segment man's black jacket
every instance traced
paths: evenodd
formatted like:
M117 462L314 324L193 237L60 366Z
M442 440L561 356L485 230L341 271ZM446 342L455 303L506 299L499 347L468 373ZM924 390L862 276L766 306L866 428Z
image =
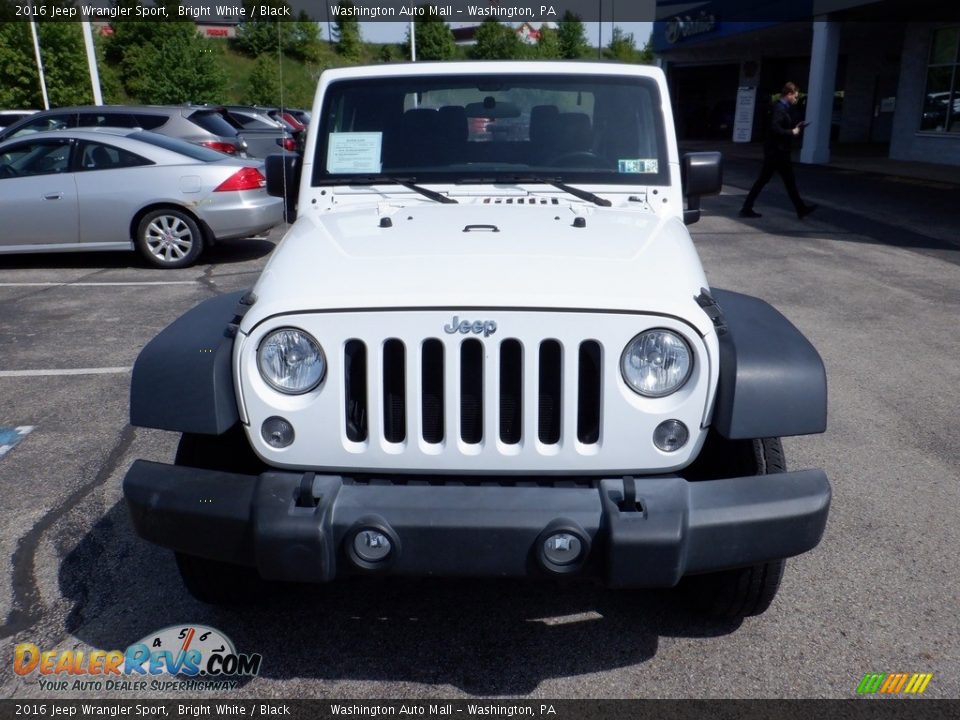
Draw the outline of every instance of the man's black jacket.
M779 100L773 103L771 114L771 120L765 140L764 149L767 154L789 154L792 148L794 121L789 109Z

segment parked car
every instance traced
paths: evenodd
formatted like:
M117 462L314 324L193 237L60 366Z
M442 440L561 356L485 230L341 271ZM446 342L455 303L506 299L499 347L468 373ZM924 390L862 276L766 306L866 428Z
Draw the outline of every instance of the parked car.
M225 110L220 107L190 104L179 106L83 106L60 108L39 112L9 127L0 133L0 142L29 133L60 129L99 127L139 128L207 147L231 155L246 157L247 153L246 141L236 125L225 119Z
M248 154L253 157L264 158L271 154L282 151L297 151L297 142L293 135L282 122L273 119L262 109L244 106L226 106L226 119L233 124L243 135L248 145Z
M283 122L292 132L301 132L306 130L306 125L289 111L277 109L272 109L267 111L268 115L275 120Z
M0 130L1 130L37 112L36 110L0 110Z
M301 109L293 109L287 108L286 111L305 126L309 126L311 119L311 115L310 111Z
M17 253L95 250L138 250L151 264L163 268L180 268L194 263L204 247L222 239L247 237L269 229L282 221L282 200L267 195L260 163L227 157L222 153L148 131L100 128L88 130L65 130L31 133L0 144L0 253Z

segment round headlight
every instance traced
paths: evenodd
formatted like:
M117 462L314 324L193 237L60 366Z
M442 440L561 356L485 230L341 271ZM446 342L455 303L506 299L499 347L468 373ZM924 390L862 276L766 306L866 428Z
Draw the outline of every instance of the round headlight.
M293 328L285 328L274 331L264 338L258 350L258 366L261 376L271 387L280 392L288 394L300 394L310 391L322 381L325 374L326 364L323 352L317 341L304 331Z
M624 380L631 389L641 395L649 397L661 397L671 394L684 385L692 372L693 362L692 352L684 339L672 331L661 329L656 329L641 333L628 343L621 358L621 370Z

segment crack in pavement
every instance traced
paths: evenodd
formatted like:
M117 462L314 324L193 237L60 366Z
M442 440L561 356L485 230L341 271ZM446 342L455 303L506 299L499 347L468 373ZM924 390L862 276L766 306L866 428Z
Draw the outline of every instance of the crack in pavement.
M215 266L211 264L207 266L202 275L198 280L199 283L204 286L214 294L212 295L219 295L220 291L215 282L212 275Z
M29 628L38 622L43 614L38 586L33 569L36 554L43 534L73 509L89 494L108 480L131 445L136 433L134 427L128 424L121 431L118 441L109 452L93 480L73 492L60 504L38 520L33 526L18 542L12 557L12 579L13 603L6 622L0 629L0 639L4 639Z

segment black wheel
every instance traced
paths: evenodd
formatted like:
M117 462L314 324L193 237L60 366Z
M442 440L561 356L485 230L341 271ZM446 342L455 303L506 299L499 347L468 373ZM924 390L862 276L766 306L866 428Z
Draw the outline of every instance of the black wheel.
M170 269L187 267L195 262L203 249L203 237L197 222L186 212L172 208L162 208L146 213L138 225L135 241L137 249L146 260L157 267Z
M260 577L255 568L227 563L177 552L175 556L182 581L191 595L199 601L216 605L247 605L262 599L267 595L268 585ZM266 467L252 451L240 424L220 436L192 434L182 434L175 460L175 465L245 474L260 474Z
M695 611L714 619L737 620L761 614L769 608L779 589L785 566L785 560L779 559L760 564L718 572L685 577L679 588ZM712 433L692 474L712 463L721 468L721 477L734 477L740 475L781 473L787 470L782 444L779 438L741 441L727 441Z

